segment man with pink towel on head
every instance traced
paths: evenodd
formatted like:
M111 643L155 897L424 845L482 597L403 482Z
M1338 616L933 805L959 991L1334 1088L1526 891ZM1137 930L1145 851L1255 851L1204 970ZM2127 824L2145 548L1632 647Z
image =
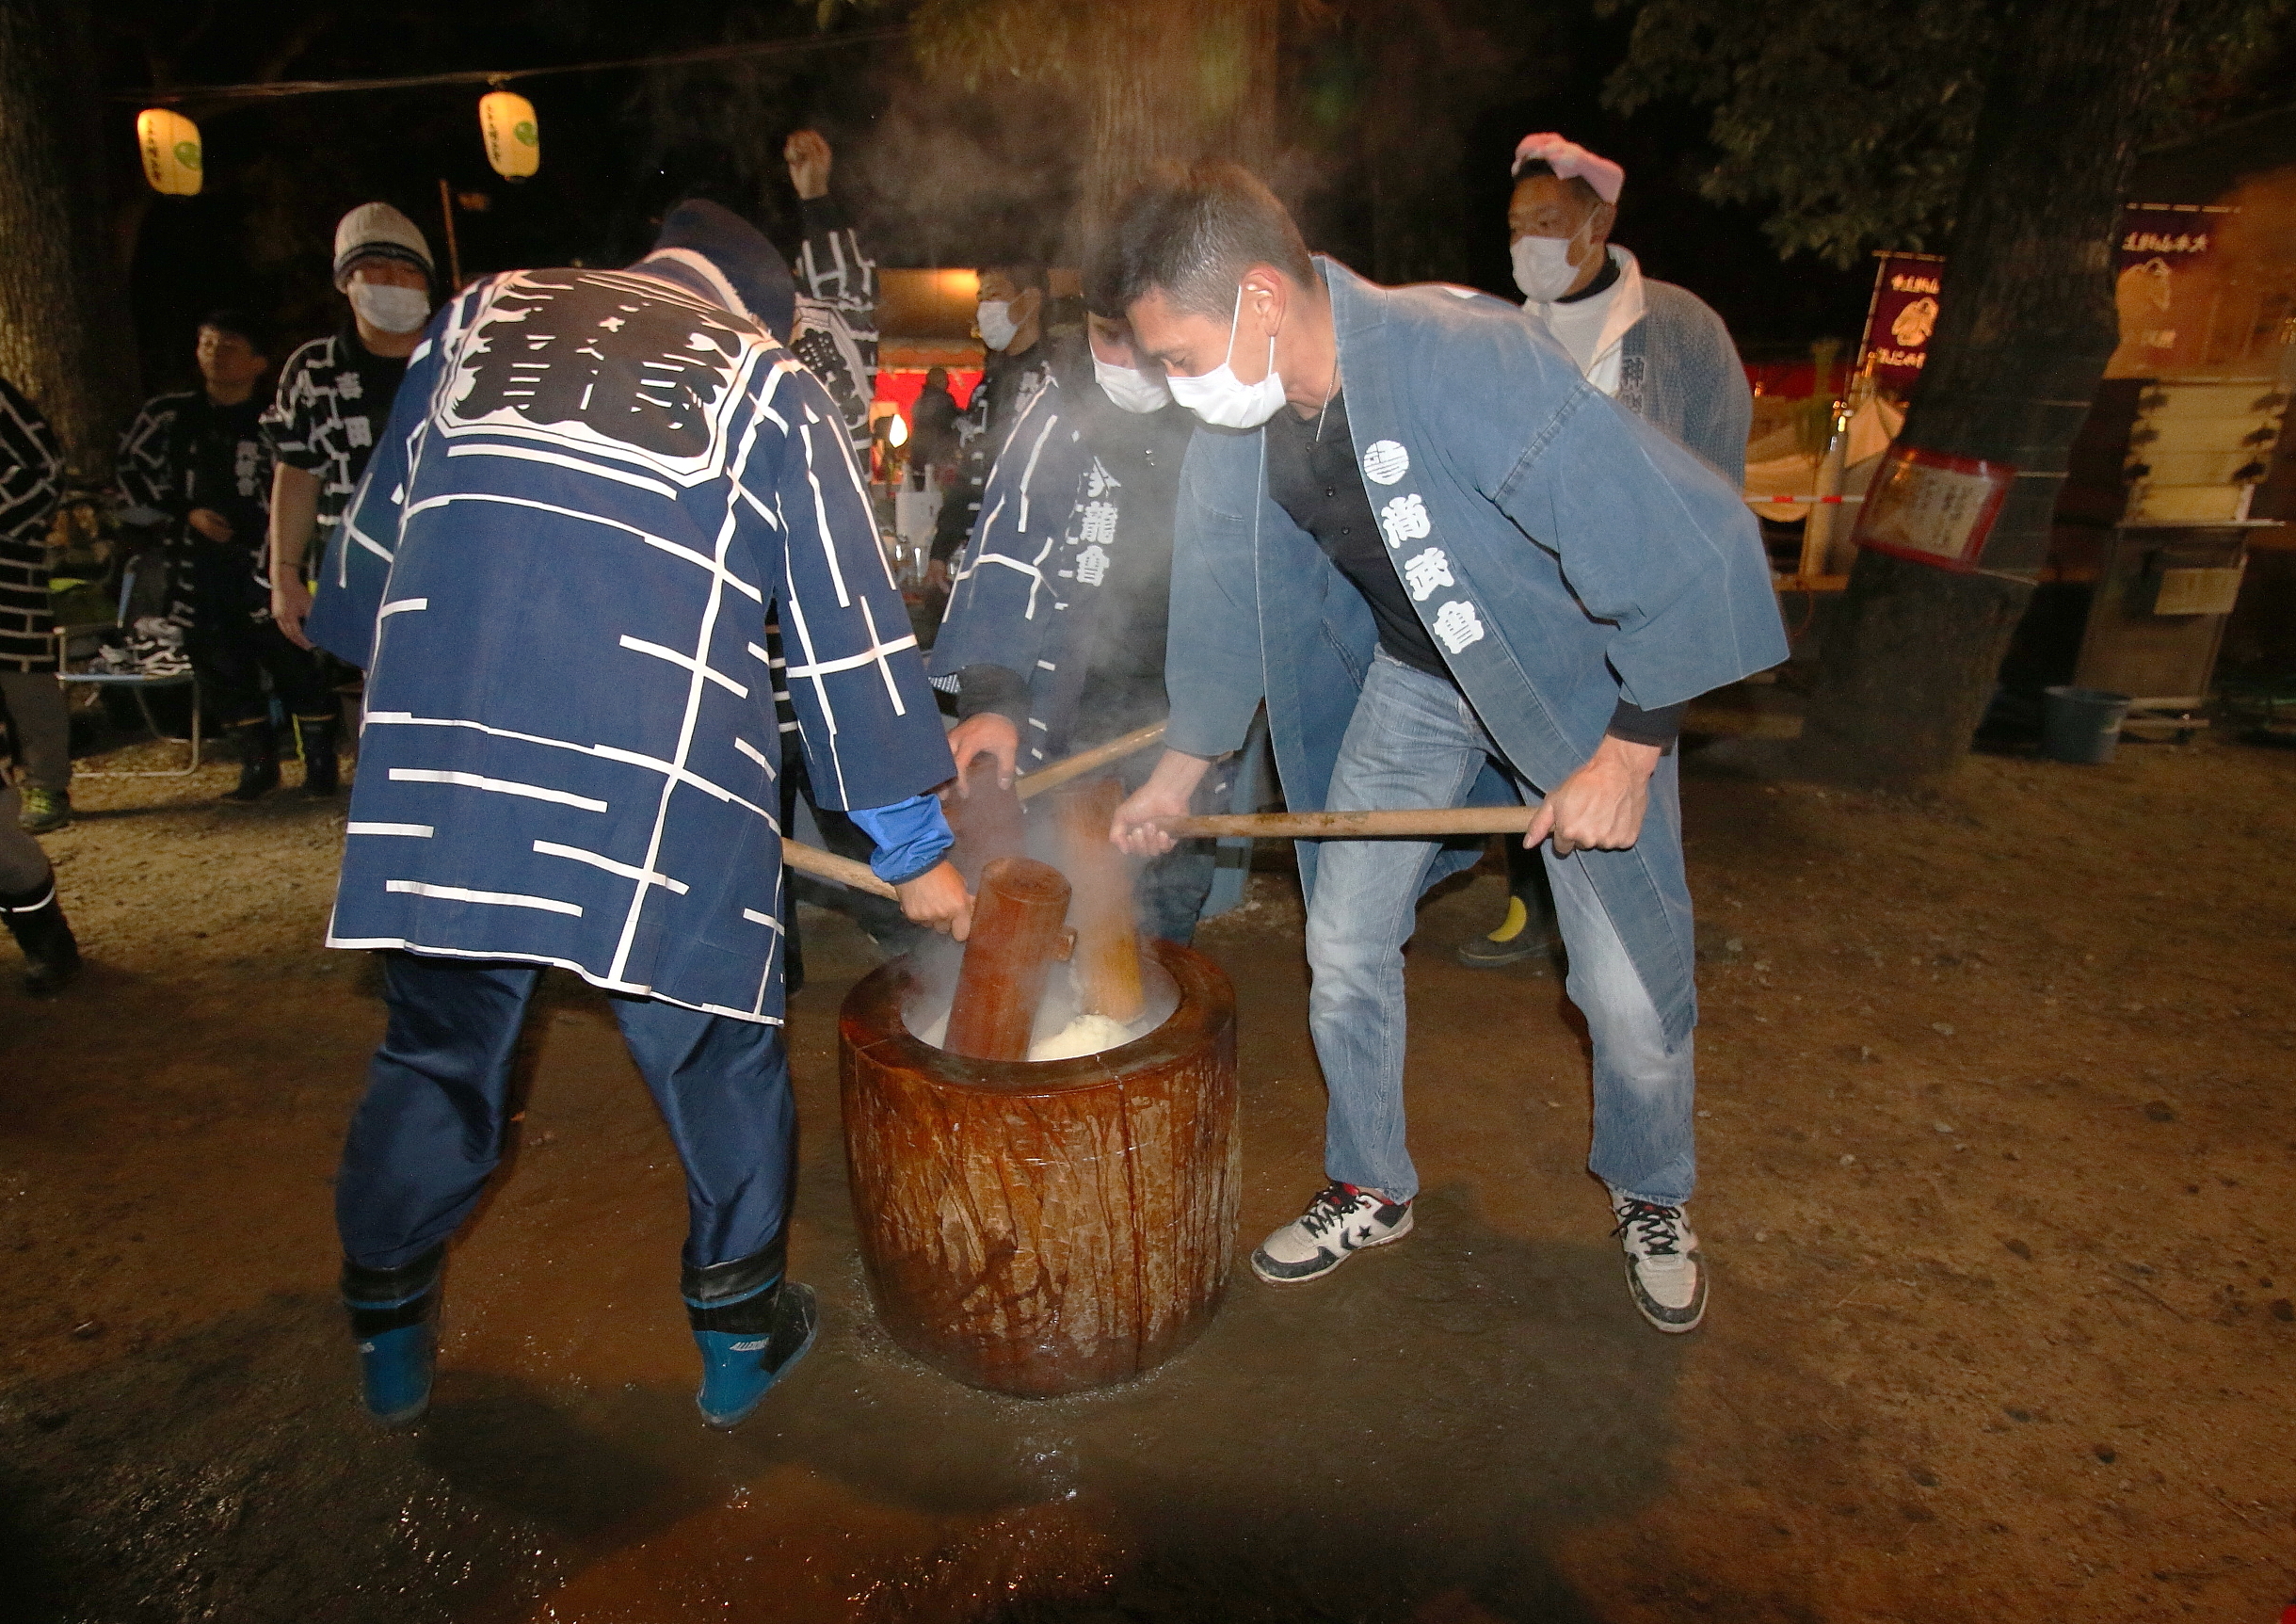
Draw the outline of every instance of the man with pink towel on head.
M1626 173L1620 165L1552 132L1526 135L1516 148L1508 221L1514 279L1526 299L1525 313L1552 334L1591 384L1692 451L1735 487L1742 486L1753 398L1743 368L1722 319L1696 296L1676 285L1645 278L1632 252L1609 242ZM1508 913L1494 932L1470 939L1456 951L1460 963L1482 969L1515 963L1553 950L1561 938L1544 868L1536 857L1510 842ZM1679 707L1613 721L1613 733L1671 749L1680 727Z

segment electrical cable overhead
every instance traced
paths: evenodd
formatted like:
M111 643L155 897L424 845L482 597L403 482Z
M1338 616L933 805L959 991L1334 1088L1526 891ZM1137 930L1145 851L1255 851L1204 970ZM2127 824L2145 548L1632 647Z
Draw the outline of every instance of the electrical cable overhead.
M467 70L418 75L333 80L287 80L223 86L186 86L111 91L107 99L147 106L200 103L255 102L320 94L477 84L496 86L522 79L634 68L681 66L799 54L823 49L892 40L907 34L907 24L843 34L795 40L743 41L636 57L509 70Z

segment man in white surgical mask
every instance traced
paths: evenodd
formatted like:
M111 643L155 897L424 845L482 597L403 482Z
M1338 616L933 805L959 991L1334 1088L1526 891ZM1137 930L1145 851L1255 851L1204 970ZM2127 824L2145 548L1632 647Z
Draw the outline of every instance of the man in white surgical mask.
M1751 394L1742 366L1722 319L1693 293L1643 276L1633 253L1609 243L1624 182L1623 167L1551 132L1525 136L1515 152L1508 217L1512 268L1530 317L1545 326L1590 382L1694 452L1735 485L1742 483L1744 448L1751 423ZM1496 968L1553 952L1561 937L1544 867L1535 856L1509 840L1509 901L1505 916L1495 929L1458 947L1457 958L1469 967ZM1679 718L1659 716L1641 736L1648 743L1670 744Z
M987 353L983 375L965 410L955 421L955 478L942 500L930 554L934 584L940 584L971 532L992 466L1012 428L1050 376L1048 346L1042 343L1042 323L1049 294L1048 275L1041 265L1016 263L984 267L979 273L975 328Z
M275 459L269 525L269 585L272 618L288 638L309 650L302 627L313 603L306 573L314 563L313 538L324 554L387 422L396 389L431 314L436 269L425 235L404 214L386 202L369 202L348 212L338 223L334 236L333 281L348 302L347 318L334 334L302 345L282 368L275 401L262 421ZM331 762L320 780L332 788Z

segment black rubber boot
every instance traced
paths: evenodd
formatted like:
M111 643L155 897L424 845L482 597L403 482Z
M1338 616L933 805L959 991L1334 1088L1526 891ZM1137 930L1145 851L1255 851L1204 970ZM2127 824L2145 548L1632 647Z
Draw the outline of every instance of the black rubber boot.
M772 1245L747 1258L702 1268L685 1267L682 1283L692 1332L703 1362L703 1379L696 1400L706 1425L728 1430L749 1417L778 1380L811 1349L818 1329L818 1308L810 1287L784 1279L786 1239L779 1236Z
M235 725L232 730L238 741L242 769L238 785L222 798L241 803L257 801L276 788L281 780L275 729L267 716Z
M27 960L23 981L26 990L40 997L54 994L71 981L82 966L75 941L56 897L53 872L41 887L17 896L0 892L0 913Z
M435 1368L437 1318L445 1249L443 1242L409 1263L390 1271L364 1268L345 1260L340 1287L361 1359L362 1400L369 1413L383 1426L396 1429L416 1423L428 1408Z
M296 722L303 762L302 794L316 797L333 796L341 786L337 753L338 720L331 716L311 717L297 716Z

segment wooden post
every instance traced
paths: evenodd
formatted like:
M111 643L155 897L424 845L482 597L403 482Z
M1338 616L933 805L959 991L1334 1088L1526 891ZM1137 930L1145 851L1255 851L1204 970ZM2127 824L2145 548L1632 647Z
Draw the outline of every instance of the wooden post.
M854 988L841 1010L840 1048L845 1146L860 1248L876 1313L899 1346L961 1382L1026 1397L1071 1393L1139 1376L1186 1346L1212 1320L1233 1265L1241 1182L1232 989L1216 966L1184 947L1150 944L1180 992L1175 1014L1151 1033L1117 1048L1064 1061L1003 1063L970 1060L925 1044L907 1031L902 1006L913 989L903 960L883 966Z
M1120 781L1109 777L1056 796L1062 866L1073 888L1070 916L1076 939L1072 966L1082 1011L1128 1023L1139 1018L1145 1007L1140 965L1140 952L1130 864L1107 837L1113 816L1125 793Z
M1000 858L985 868L976 892L970 933L947 1022L944 1045L952 1053L986 1060L1020 1061L1027 1057L1033 1025L1052 960L1061 956L1071 887L1057 870L1026 858Z

